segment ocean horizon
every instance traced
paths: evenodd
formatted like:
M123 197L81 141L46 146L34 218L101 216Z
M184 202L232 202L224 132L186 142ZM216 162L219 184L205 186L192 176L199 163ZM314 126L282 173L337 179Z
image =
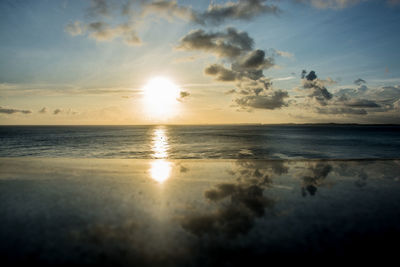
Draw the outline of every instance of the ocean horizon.
M91 158L124 158L147 159L167 158L172 159L238 159L242 158L255 159L353 159L400 158L400 125L314 124L289 125L159 125L109 126L0 126L0 157L48 157Z

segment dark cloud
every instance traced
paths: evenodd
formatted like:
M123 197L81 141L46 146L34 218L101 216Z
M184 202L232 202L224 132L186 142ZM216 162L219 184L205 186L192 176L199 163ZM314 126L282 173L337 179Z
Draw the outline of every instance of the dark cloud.
M309 74L308 73L305 77L308 81L312 81L316 79L317 79L317 75L316 75L315 71L310 71Z
M62 110L58 108L53 111L53 115L56 115L61 113L62 111Z
M326 105L326 101L332 99L332 94L324 87L320 87L316 85L311 88L313 88L313 92L308 96L313 97L322 105Z
M213 64L206 67L204 71L207 75L214 76L217 81L228 82L235 82L238 89L230 92L245 96L238 96L234 101L234 105L243 110L260 109L274 109L283 107L288 105L284 101L288 96L287 92L279 91L273 93L271 81L264 76L263 71L275 65L273 57L267 57L265 51L258 49L253 50L253 39L245 32L240 32L233 28L227 28L225 31L208 33L203 30L192 31L181 39L179 46L180 49L189 50L197 50L212 53L231 62L231 67L229 68L221 64Z
M193 51L197 50L207 52L213 53L219 57L223 57L234 58L239 56L245 51L251 50L254 42L252 38L250 38L246 32L240 32L233 28L228 28L223 32L214 32L207 33L203 30L199 29L190 32L179 41L178 49Z
M343 107L333 107L321 108L317 107L316 109L317 113L322 114L331 114L342 115L346 114L359 115L364 115L368 114L366 110L364 109L349 108Z
M304 79L307 73L307 71L306 70L302 70L301 75L301 79Z
M263 95L257 94L243 97L235 99L235 103L242 109L247 109L251 108L260 109L268 109L272 110L274 109L278 109L282 107L287 106L287 103L285 103L285 99L289 97L288 93L280 90L276 91L271 94Z
M319 105L325 106L329 103L327 102L332 99L333 95L329 92L325 86L325 84L330 84L334 82L330 79L326 80L319 80L315 72L316 71L311 71L306 75L305 76L306 71L304 69L302 72L302 77L304 77L302 80L302 84L303 88L308 90L312 92L307 96L309 97L316 100Z
M394 109L394 102L400 98L400 92L397 97L392 97L397 94L393 92L389 93L387 98L382 97L384 89L382 88L380 94L376 91L371 91L365 84L365 80L359 78L353 82L359 87L357 88L347 88L338 90L336 93L332 94L326 87L326 85L331 85L336 82L329 78L325 80L319 79L314 70L307 73L304 69L302 72L302 87L307 90L307 98L315 101L314 103L306 102L305 105L311 106L314 111L319 114L344 115L366 115L371 112L382 112Z
M263 14L278 14L281 10L275 5L266 3L266 0L240 0L236 2L229 2L222 4L211 4L206 11L202 12L197 12L194 18L194 21L201 24L220 24L228 20L248 20L252 19L257 16Z
M25 110L10 108L5 108L0 106L0 114L13 114L17 113L26 114L30 114L33 112L30 110Z
M240 71L249 71L266 69L271 67L275 64L273 58L269 57L270 58L265 58L265 52L262 50L257 49L249 52L240 58L233 64L232 65L232 69Z
M334 109L324 110L325 113L329 113L336 114L340 111L350 114L364 115L369 113L378 112L394 112L397 110L397 106L400 99L400 88L397 86L390 86L378 88L370 89L366 85L362 84L357 88L350 88L340 89L334 96L336 100Z
M353 82L355 83L353 84L359 85L359 86L366 83L366 81L360 78L359 78Z
M38 111L39 113L44 114L48 112L48 109L45 107L44 107Z
M190 93L185 91L181 91L180 94L180 98L184 98L189 96L190 94Z
M207 68L203 71L208 75L214 76L216 77L215 79L219 81L235 81L238 77L238 73L235 71L230 70L219 64L213 64L206 67Z
M374 101L365 99L354 99L346 103L346 106L360 108L376 108L381 106Z
M182 102L184 99L190 96L190 93L186 91L180 91L179 94L179 98L177 100Z

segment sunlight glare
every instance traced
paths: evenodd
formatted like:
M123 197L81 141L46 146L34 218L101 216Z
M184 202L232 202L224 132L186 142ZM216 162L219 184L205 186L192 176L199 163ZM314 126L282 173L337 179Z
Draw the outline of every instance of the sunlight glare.
M152 149L153 153L152 156L158 160L152 161L150 169L150 175L152 179L160 183L162 183L169 178L171 169L171 163L165 160L168 156L168 151L169 147L168 142L166 129L162 126L158 126L160 127L155 128L153 134L153 140Z
M152 179L158 182L158 183L162 183L168 179L170 175L171 169L171 163L163 159L159 159L161 160L156 160L151 163L150 174Z
M172 81L167 78L163 77L155 77L148 82L143 89L144 97L144 103L149 114L159 118L162 117L167 117L173 114L177 104L180 92L179 88Z
M157 128L154 130L153 143L152 147L153 153L153 157L160 159L167 158L168 154L168 147L169 149L166 133L164 128Z

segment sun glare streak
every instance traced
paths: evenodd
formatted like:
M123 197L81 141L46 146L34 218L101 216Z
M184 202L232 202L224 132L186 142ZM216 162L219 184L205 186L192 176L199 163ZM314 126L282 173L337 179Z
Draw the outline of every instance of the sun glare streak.
M169 147L167 139L166 132L164 128L158 128L154 130L153 140L153 144L152 148L153 152L153 157L159 159L167 158L168 154L168 151Z
M180 91L177 85L168 79L164 77L157 77L152 79L147 83L143 89L145 107L149 115L158 118L166 118L173 115L176 110L178 102L179 103L178 99L180 95Z
M153 136L153 140L152 149L153 153L152 156L158 160L151 161L151 166L149 171L152 179L160 183L162 183L168 179L170 175L171 169L171 163L165 160L168 156L168 152L169 146L168 142L165 128L159 127L154 129Z

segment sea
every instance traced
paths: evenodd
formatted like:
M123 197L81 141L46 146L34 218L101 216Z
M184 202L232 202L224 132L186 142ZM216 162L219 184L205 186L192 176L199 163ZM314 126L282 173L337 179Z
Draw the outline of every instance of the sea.
M0 126L0 157L95 158L154 159L160 158L173 159L320 159L387 159L400 158L400 125L357 125L317 124L315 125L204 125L186 126L162 125L140 126Z

